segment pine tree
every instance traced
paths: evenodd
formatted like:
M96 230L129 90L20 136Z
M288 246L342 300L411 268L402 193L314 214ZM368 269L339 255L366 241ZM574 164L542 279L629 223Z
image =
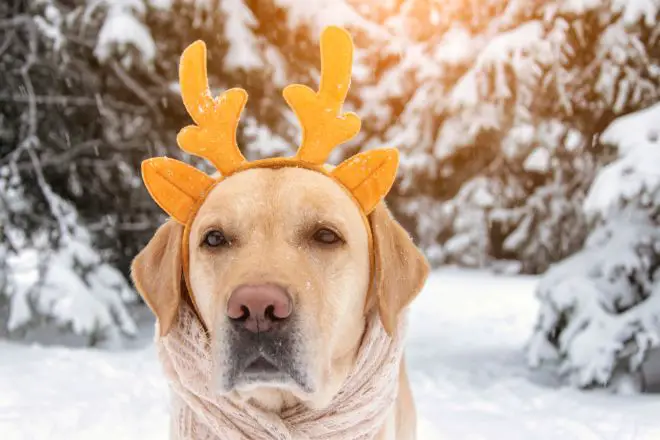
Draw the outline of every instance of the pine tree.
M401 55L371 78L372 86L360 84L362 103L359 112L368 118L368 146L389 142L405 150L401 183L394 201L401 216L408 217L422 245L437 263L452 262L482 266L501 259L517 261L524 272L539 272L582 246L586 233L580 204L602 160L592 141L614 117L646 106L658 100L658 54L653 51L658 39L658 6L653 2L510 1L476 2L409 2L403 2L395 29L404 31L398 38L370 44L378 54L388 53L388 47L395 46ZM562 231L562 221L573 218L577 228ZM426 3L432 12L414 13ZM554 202L546 206L551 193Z
M643 364L650 350L660 345L660 221L660 173L657 166L660 160L660 134L658 122L660 118L660 103L649 108L617 119L605 130L601 139L604 147L615 151L618 157L599 172L584 203L584 210L592 228L583 250L553 266L541 280L537 292L541 307L536 326L528 348L528 360L535 367L545 363L558 363L559 372L567 376L573 384L581 387L610 386L621 392L640 391L644 389Z
M0 295L8 306L3 308L3 329L19 336L28 328L51 322L61 328L89 336L88 343L117 341L121 336L135 334L135 325L125 307L137 299L122 273L116 269L122 251L133 252L131 240L122 241L125 230L151 224L154 213L134 203L130 212L124 209L138 183L135 150L145 136L155 136L145 115L149 110L127 91L133 83L122 64L116 63L107 72L96 62L93 43L106 14L93 5L68 5L46 1L18 1L0 4L0 27L3 43L0 49L0 70L4 75L0 87L0 221L2 225L3 281ZM109 257L103 254L109 243L120 251Z

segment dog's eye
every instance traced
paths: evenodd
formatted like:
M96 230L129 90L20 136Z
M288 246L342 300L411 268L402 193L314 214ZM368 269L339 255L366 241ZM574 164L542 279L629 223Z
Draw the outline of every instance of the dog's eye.
M216 230L212 230L207 233L204 238L203 244L210 247L215 247L226 246L230 244L225 235L221 232Z
M314 233L313 238L316 242L328 245L336 244L343 241L341 237L335 232L327 228L320 228Z

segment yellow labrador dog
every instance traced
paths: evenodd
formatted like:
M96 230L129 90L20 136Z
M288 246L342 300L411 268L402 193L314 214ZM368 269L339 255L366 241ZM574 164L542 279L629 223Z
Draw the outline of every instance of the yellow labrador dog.
M179 68L183 101L195 124L182 129L177 139L183 150L210 160L223 176L211 177L182 162L166 158L147 159L142 166L143 179L153 199L172 216L133 262L132 275L137 288L157 317L159 355L173 392L173 438L177 440L220 438L296 439L300 438L406 440L415 438L415 411L402 357L402 320L405 309L421 289L429 270L426 260L381 201L394 181L399 154L393 149L371 150L351 157L330 172L324 163L332 147L354 136L360 127L358 116L340 111L350 82L353 45L348 32L332 26L321 35L322 75L318 93L298 84L285 88L284 95L303 125L303 141L294 158L274 158L247 163L236 143L235 132L247 95L241 89L231 89L212 99L206 74L205 47L200 41L184 50Z
M199 209L190 229L189 250L190 292L182 280L181 245L183 226L171 220L164 224L133 262L132 273L135 284L165 331L175 323L180 302L193 300L209 333L214 360L213 375L219 393L235 393L276 414L299 403L316 408L327 406L353 367L369 313L376 311L385 325L393 329L407 306L420 291L428 273L427 262L403 228L396 222L382 202L368 217L373 234L374 270L370 272L368 234L356 203L334 182L319 172L291 167L276 169L251 169L230 176L212 190ZM415 439L415 409L403 361L399 375L398 395L394 409L376 438L406 440Z

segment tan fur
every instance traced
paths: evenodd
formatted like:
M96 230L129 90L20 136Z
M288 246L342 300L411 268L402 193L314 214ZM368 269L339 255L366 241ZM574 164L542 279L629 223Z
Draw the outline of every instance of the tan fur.
M427 262L382 203L369 217L373 234L375 268L370 279L368 235L357 205L342 188L326 176L314 171L294 168L277 169L252 169L233 175L214 188L201 207L191 227L189 244L191 289L202 319L209 330L213 348L218 353L216 369L219 376L223 370L223 348L227 333L226 306L230 293L241 284L266 282L284 285L292 295L295 311L301 319L301 355L316 386L314 393L304 393L294 388L260 387L234 390L237 394L273 411L279 411L301 401L312 407L326 406L342 384L353 365L365 326L365 305L378 307L383 324L389 332L393 329L401 312L419 292L428 272ZM133 262L133 275L137 288L158 318L162 335L167 333L182 294L180 256L175 244L180 243L182 227L169 222L160 228L153 239ZM390 421L383 428L379 440L390 439L405 440L414 439L415 421L414 406L403 363L400 375L400 393ZM330 226L341 234L347 244L333 249L320 248L309 239L320 225ZM209 229L221 229L233 243L229 248L210 250L199 245Z
M373 283L381 319L385 328L390 334L396 326L400 312L407 307L420 291L428 275L429 269L427 261L411 240L408 234L392 216L385 205L381 202L372 213L369 218L374 237L375 271Z
M134 259L131 268L132 276L135 286L158 319L160 336L168 333L174 321L183 289L181 253L183 227L170 219L158 229L149 243Z

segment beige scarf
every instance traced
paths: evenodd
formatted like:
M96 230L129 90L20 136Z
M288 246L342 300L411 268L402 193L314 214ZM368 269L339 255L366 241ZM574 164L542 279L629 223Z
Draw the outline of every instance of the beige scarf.
M157 339L158 353L172 392L172 407L171 440L368 440L373 438L384 425L397 396L399 366L402 359L404 323L400 325L395 337L391 338L386 334L377 316L372 316L369 320L354 368L328 407L318 410L310 409L301 404L278 414L265 411L247 402L219 394L211 389L211 359L207 336L191 307L182 302L179 311L178 322L168 335Z

